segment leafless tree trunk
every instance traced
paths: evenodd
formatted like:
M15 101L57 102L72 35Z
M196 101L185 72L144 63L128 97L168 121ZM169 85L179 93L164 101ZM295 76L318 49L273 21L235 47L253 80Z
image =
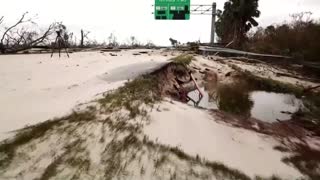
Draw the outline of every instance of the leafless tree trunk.
M84 32L81 28L81 37L80 46L83 47L84 45Z
M84 39L88 38L87 35L91 32L87 31L84 31L82 28L81 30L81 34L80 47L84 47Z

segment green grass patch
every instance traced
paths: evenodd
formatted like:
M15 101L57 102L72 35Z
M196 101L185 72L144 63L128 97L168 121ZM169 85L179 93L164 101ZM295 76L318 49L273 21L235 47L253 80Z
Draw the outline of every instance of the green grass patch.
M153 75L145 75L141 76L134 80L126 83L123 87L121 87L114 91L107 94L103 98L99 100L99 103L103 105L107 111L111 112L123 108L127 109L130 113L130 118L134 118L138 115L144 114L144 111L140 110L139 108L142 103L149 105L161 100L161 94L157 78Z
M283 93L287 93L296 95L297 97L301 97L303 93L303 88L287 83L280 82L269 78L264 78L255 76L251 74L247 74L245 77L251 88L251 89L256 90L261 90L269 92Z
M171 59L174 60L171 62L178 65L182 65L186 66L190 64L194 57L191 55L187 54L184 54L180 55Z
M284 162L297 168L302 174L306 175L312 180L319 180L320 178L319 168L320 166L320 151L316 150L313 149L305 145L296 145L296 153L287 157L283 159Z
M15 154L16 149L20 146L25 144L35 139L45 136L48 132L56 127L63 125L64 121L73 122L78 122L94 120L95 116L92 112L88 111L83 111L85 112L74 112L70 115L64 117L46 121L38 124L27 127L18 131L15 137L11 140L7 140L0 144L0 153L1 153L5 154L5 158L1 159L0 160L0 169L9 165L11 162Z
M158 149L163 153L166 154L170 153L176 155L179 159L188 161L189 162L193 164L197 164L205 166L211 169L214 174L220 177L220 175L222 179L228 179L247 180L251 180L251 178L245 174L238 170L230 168L220 163L207 161L206 160L202 160L197 156L198 157L191 156L187 154L177 147L173 147L157 144L152 141L149 141L148 138L144 137L143 142L144 145L146 145L151 148Z
M287 93L296 95L297 97L301 97L303 93L303 88L289 83L286 83L274 80L270 78L265 78L253 75L250 71L243 70L239 67L235 65L231 64L230 67L240 73L240 77L242 81L246 81L248 85L249 90L253 91L256 90L260 90L269 92L282 93Z
M319 128L320 122L320 93L307 93L303 99L303 103L307 110L303 111L302 110L296 114L299 116L302 115L305 119L309 119L316 120Z
M218 86L217 93L217 100L219 109L224 111L227 112L239 115L244 115L242 116L248 117L250 116L250 112L253 105L253 103L251 99L250 101L249 95L249 91L246 83L242 81L240 81L235 83L229 84L223 84Z
M256 176L255 179L256 180L281 180L283 179L277 176L273 175L273 176L269 178L265 178L260 176Z

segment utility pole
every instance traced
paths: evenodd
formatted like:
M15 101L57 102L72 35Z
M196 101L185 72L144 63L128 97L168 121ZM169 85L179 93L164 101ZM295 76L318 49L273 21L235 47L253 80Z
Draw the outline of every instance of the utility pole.
M216 20L217 10L217 6L215 2L214 1L212 5L191 5L190 15L211 15L211 30L210 41L210 45L214 45L216 29Z
M215 35L216 28L215 24L216 20L216 4L215 1L212 5L212 15L211 30L211 42L210 40L211 45L214 45Z

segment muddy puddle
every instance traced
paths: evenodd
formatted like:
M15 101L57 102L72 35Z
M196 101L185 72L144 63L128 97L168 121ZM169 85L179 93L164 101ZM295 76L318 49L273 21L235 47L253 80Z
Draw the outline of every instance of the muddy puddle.
M198 103L197 106L206 109L218 109L217 103L214 101L210 101L209 95L207 91L206 92L204 88L200 88L201 93L202 91L203 97L201 98L199 98L199 94L200 94L198 90L195 90L188 93L188 96L194 100L199 102ZM191 105L196 105L191 101L189 101L188 104Z
M303 106L301 100L295 97L294 95L261 91L246 92L238 94L232 94L230 93L226 95L228 97L221 97L217 96L214 100L210 100L208 93L205 88L201 88L202 93L203 95L202 99L199 99L199 94L198 90L192 91L188 93L189 97L196 101L200 100L197 106L201 108L210 109L218 109L244 116L251 117L258 119L262 121L271 123L286 120L290 120L293 114L299 110ZM188 104L193 105L195 104L191 101L189 101Z
M269 122L273 122L286 120L290 120L292 116L292 114L297 112L302 106L302 102L293 95L287 94L276 93L261 91L255 91L250 93L250 98L252 102L253 100L253 106L251 110L251 116L258 119Z

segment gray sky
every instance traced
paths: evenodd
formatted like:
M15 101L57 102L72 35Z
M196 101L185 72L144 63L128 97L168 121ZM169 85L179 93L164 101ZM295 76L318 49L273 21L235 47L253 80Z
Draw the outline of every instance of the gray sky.
M27 11L33 15L38 14L37 23L42 27L56 21L62 21L79 37L81 28L91 31L89 37L94 38L100 41L106 40L110 33L114 33L117 37L119 41L126 42L131 35L136 36L139 41L144 42L151 41L157 44L164 45L168 45L170 37L177 39L182 42L199 40L206 42L210 40L211 16L191 16L190 21L157 21L152 14L154 0L53 0L1 0L0 12L0 16L5 16L5 23L13 22L20 17L22 13ZM314 18L320 19L320 0L260 0L259 8L262 14L258 21L263 27L275 23L279 23L289 19L289 14L305 11L311 11ZM213 0L191 0L191 4L212 4ZM226 0L215 0L219 9L223 9L223 5Z

